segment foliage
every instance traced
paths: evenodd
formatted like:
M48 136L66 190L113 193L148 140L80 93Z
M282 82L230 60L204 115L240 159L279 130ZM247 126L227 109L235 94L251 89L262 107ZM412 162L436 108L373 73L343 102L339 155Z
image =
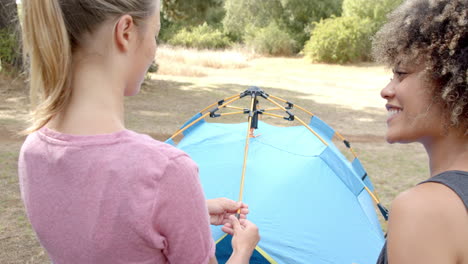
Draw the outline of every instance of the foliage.
M303 46L310 36L312 22L317 22L323 19L330 17L331 15L340 16L343 0L280 0L283 7L283 20L286 26L296 41L298 41L301 46Z
M248 46L253 48L257 53L272 55L291 55L295 52L297 43L292 39L288 33L280 28L275 22L271 22L268 26L263 28L249 27L246 33L245 41Z
M329 45L349 42L353 44L345 48L353 53L347 56L335 54L335 59L329 57L328 61L352 61L369 58L367 47L372 44L370 38L385 21L387 14L404 0L196 0L192 1L174 0L163 0L163 9L162 30L159 39L169 44L200 48L221 48L231 45L231 41L244 42L260 53L285 55L297 52L303 48L305 44L310 39L307 54L320 54L320 51L311 51L311 47L325 49L325 42L327 51L334 48ZM318 30L313 29L324 23L344 32L333 32L329 29L322 28ZM319 39L311 40L312 32L319 35ZM335 18L341 15L354 18L343 19ZM314 58L326 58L326 55L314 56ZM332 35L332 39L325 39L326 34ZM351 25L345 25L343 21L349 21ZM188 25L194 28L185 29ZM334 17L331 21L325 19ZM363 53L357 55L358 50ZM359 16L362 21L357 21Z
M376 22L377 24L382 25L386 20L386 15L390 12L403 2L403 0L371 0L373 1L365 0L343 0L343 16L355 16L363 18L368 18Z
M213 6L208 9L205 15L205 22L209 25L214 26L220 28L222 28L222 22L225 16L226 12L223 5L215 6Z
M296 47L302 47L309 38L311 29L311 22L318 21L321 19L330 17L332 15L341 15L342 0L241 0L226 0L225 3L226 14L223 21L223 25L226 32L235 40L243 40L248 27L260 28L264 28L274 22L284 31L285 31L296 41Z
M182 22L185 24L195 24L195 25L204 23L207 19L208 14L213 11L212 8L219 8L223 6L225 0L193 0L189 1L181 0L162 0L162 11L165 18L171 21L175 21Z
M219 30L212 27L205 23L205 24L195 27L190 30L184 28L181 30L170 39L168 43L175 46L179 46L190 47L200 49L220 49L225 48L231 45L230 39Z
M16 73L22 70L23 64L21 52L20 35L20 26L18 16L18 7L15 0L0 0L0 61L1 67L3 71L7 70L10 74Z
M158 42L161 43L166 43L184 27L184 25L180 22L173 21L169 20L163 16L161 16L160 20L161 26L160 31L158 37Z
M341 63L370 60L371 38L375 33L386 20L386 15L399 5L404 0L343 0L343 17L338 17L329 19L316 23L316 27L312 32L310 41L306 44L304 52L312 61Z
M6 29L0 29L0 55L1 69L10 68L14 65L15 61L18 56L17 52L15 49L17 46L17 42L15 34L12 34L10 30Z
M320 21L313 30L310 41L306 43L304 51L305 55L314 62L341 63L364 61L370 59L371 42L371 38L375 31L376 25L373 21L368 18L362 18L355 16L349 17L334 17Z
M226 12L223 22L225 32L227 33L235 39L242 39L248 25L249 27L262 28L268 26L272 21L277 22L281 20L283 9L280 0L226 0L224 5Z

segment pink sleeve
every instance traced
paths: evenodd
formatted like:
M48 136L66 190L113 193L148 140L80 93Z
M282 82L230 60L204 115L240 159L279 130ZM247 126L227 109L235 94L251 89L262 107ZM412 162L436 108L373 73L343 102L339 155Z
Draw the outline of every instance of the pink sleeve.
M208 263L209 259L214 256L215 247L211 232L205 197L199 179L197 166L187 155L181 155L171 160L159 182L158 195L153 214L154 226L159 233L165 238L163 252L166 256L169 263L199 264L204 263Z

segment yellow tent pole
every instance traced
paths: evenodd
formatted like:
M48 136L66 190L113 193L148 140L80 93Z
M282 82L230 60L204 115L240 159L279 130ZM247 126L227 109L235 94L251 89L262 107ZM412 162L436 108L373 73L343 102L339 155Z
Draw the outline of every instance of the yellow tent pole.
M248 127L245 146L244 155L243 167L242 172L241 182L240 186L239 199L238 201L242 202L243 200L243 194L245 179L245 175L247 163L248 154L250 138L251 136L251 128L253 116L254 107L256 98L255 96L252 96L251 104L250 108L250 112L248 120ZM239 218L240 216L240 209L239 209L236 216Z
M215 102L217 103L212 103L214 104L210 105L204 109L199 112L202 113L214 107L219 104L219 102ZM228 101L238 96L241 97L238 95L235 95L228 97L222 100L224 101Z
M239 110L244 110L244 108L232 106L225 106L225 108L227 108Z
M339 132L335 131L335 135L341 140L344 141L346 140ZM352 147L348 146L350 147L348 148L354 156L356 158L358 158L358 155L357 154Z
M366 186L364 186L365 189L369 194L372 198L376 204L380 204L380 202L376 195Z
M294 117L296 118L294 119L298 121L304 126L317 137L320 141L327 146L328 146L328 143L319 135L307 124L299 118L298 117ZM289 111L284 107L280 105L280 104L273 100L269 98L267 98L267 100L279 107L286 112Z
M294 103L294 107L299 109L305 112L311 116L314 116L314 114L302 107L295 104ZM290 102L286 100L275 96L270 95L270 97L276 100L278 100L285 103L286 103Z
M284 117L280 115L269 113L265 112L261 113L264 115L271 116L283 119Z
M174 139L175 138L179 135L198 122L206 117L211 113L209 112L207 112L200 117L195 120L188 125L181 129L176 132L170 139ZM236 96L227 102L218 107L221 108L222 108L240 99L240 95L236 95ZM217 105L217 103L212 105L213 106ZM205 110L206 112L206 109L210 109L209 108L205 108ZM199 112L201 113L204 112L204 111Z
M328 146L328 145L312 128L299 118L295 117L300 123L308 129L321 140L324 144ZM378 199L377 195L372 192L367 186L364 186L365 189L374 201L375 203L379 205L380 204L380 200ZM269 98L267 98L267 100L276 105L282 108L282 110L287 111L287 109L278 103L273 100ZM288 101L285 100L277 97L273 96L270 95L271 98L274 98L280 101L287 103ZM306 110L301 107L298 107L296 104L295 107L302 110L307 113L308 113L312 116L314 116L313 114ZM346 140L345 139L342 135L337 132L335 132L338 137L342 140ZM272 116L281 117L281 116L268 113L262 113L264 114ZM350 150L357 159L357 155L351 147L350 146Z
M282 110L281 108L270 108L268 109L264 109L265 112L269 111Z
M219 116L223 116L234 115L241 114L245 114L243 111L241 112L235 112L223 113L219 114Z
M328 143L319 135L306 123L299 118L297 117L294 118L297 120L311 132L320 140L321 140L324 145L328 146Z
M314 114L302 107L298 105L294 104L294 107L301 110L306 113L312 116L314 116ZM278 100L285 103L289 103L290 102L286 100L272 95L270 95L270 97L276 100ZM357 158L358 156L356 152L350 147L349 149L353 155L353 156ZM344 141L345 139L342 135L335 131L336 134L340 139Z
M209 115L210 113L208 112L204 114L200 117L195 120L185 127L179 130L172 136L171 137L170 139L174 139L175 138L181 134L189 128L198 122L202 119L203 119Z

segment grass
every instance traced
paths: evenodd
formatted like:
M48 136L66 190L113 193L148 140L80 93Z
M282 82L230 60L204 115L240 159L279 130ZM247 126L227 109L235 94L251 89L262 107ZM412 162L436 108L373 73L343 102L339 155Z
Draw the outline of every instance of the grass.
M22 142L17 141L7 142L4 139L0 141L2 147L0 150L0 262L5 264L10 263L48 263L48 259L44 251L39 245L35 235L25 215L20 197L17 174L17 167L18 151Z
M244 50L231 50L225 51L199 50L167 46L163 45L158 48L158 52L156 60L160 67L157 74L164 75L198 77L207 76L210 69L240 69L248 67L248 61L254 57L254 54L249 54Z
M157 139L165 140L187 120L197 112L220 99L242 92L252 85L258 85L270 94L286 99L311 111L350 140L372 180L384 205L388 206L397 194L425 179L428 174L427 159L421 146L415 144L390 146L384 141L386 112L383 107L384 101L379 98L379 91L386 83L390 75L383 67L371 64L364 64L343 66L320 64L310 64L299 58L267 58L251 56L247 53L237 52L217 52L185 50L162 47L159 51L160 72L147 81L138 96L128 98L126 102L126 125L130 129L149 134ZM26 115L27 93L22 83L0 75L0 263L17 264L30 263L34 264L50 263L46 254L38 243L25 215L19 192L16 163L23 138L14 137L14 133L24 128ZM199 71L200 75L182 71L185 67ZM211 66L202 60L214 60L213 65L225 63L226 66ZM264 121L281 122L264 117Z

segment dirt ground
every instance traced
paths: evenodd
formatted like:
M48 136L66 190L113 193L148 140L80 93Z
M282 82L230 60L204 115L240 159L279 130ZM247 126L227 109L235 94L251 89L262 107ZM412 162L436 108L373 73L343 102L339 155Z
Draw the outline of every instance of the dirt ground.
M261 87L268 93L288 100L309 110L333 127L351 141L363 164L371 178L384 205L389 206L392 199L401 191L416 184L428 175L426 157L421 146L415 144L389 146L384 139L386 113L383 101L378 94L390 77L390 72L380 66L369 64L345 66L310 64L299 58L252 58L247 61L245 66L231 69L223 68L219 69L207 67L202 69L203 73L196 77L177 74L154 75L143 87L140 94L126 100L126 125L130 129L149 134L158 140L165 140L188 119L203 108L223 98L240 93L253 85ZM26 87L19 79L15 80L1 76L0 83L0 263L6 264L21 263L49 263L47 256L38 243L24 213L19 192L16 167L19 150L24 139L16 135L25 125L28 99ZM265 121L280 122L265 118Z

